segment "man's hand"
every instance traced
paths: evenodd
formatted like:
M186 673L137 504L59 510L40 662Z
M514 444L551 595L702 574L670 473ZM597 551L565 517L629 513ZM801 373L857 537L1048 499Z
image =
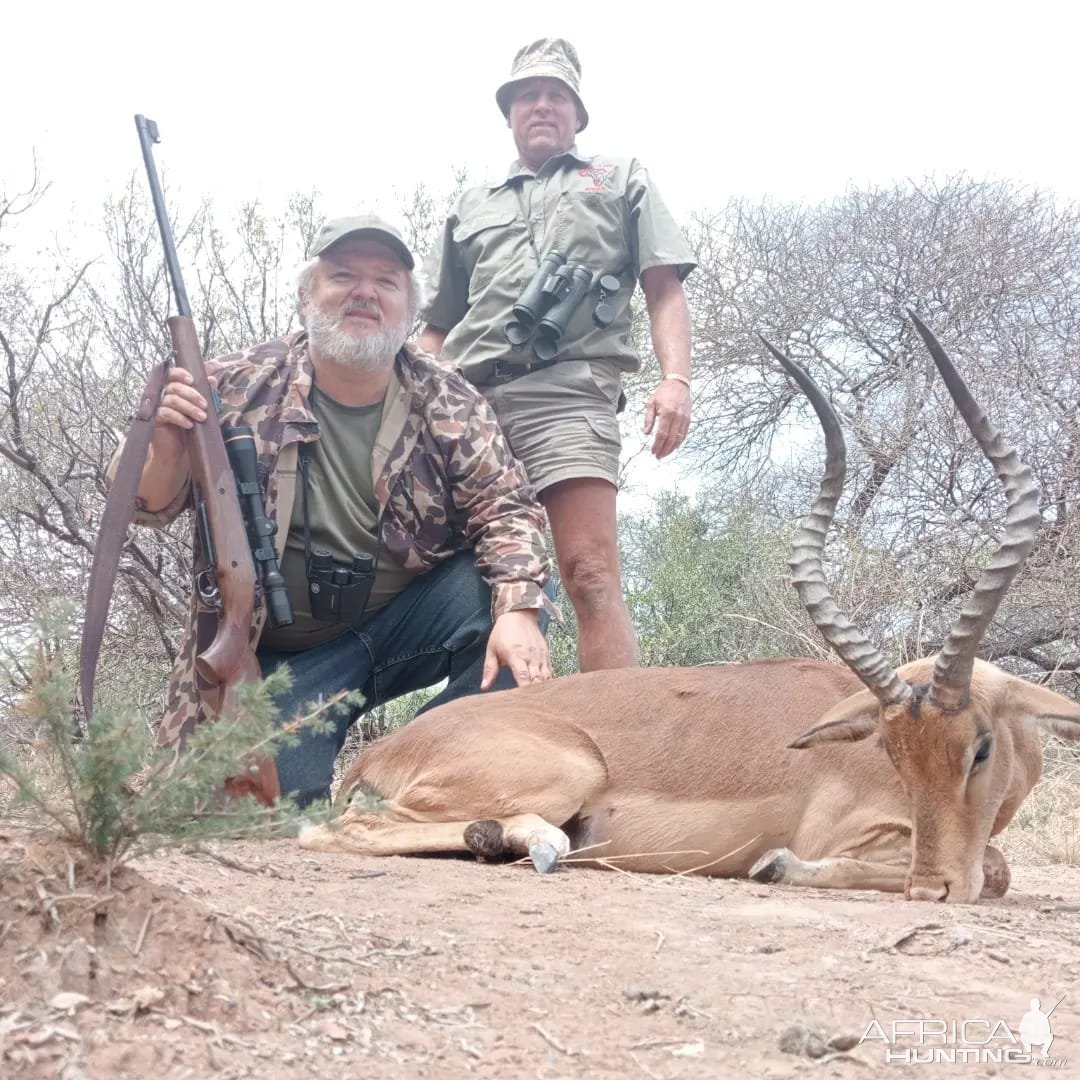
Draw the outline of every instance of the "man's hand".
M652 451L657 459L662 459L682 445L689 428L691 411L691 390L683 383L673 379L661 381L646 406L644 417L644 432L647 436L655 430Z
M183 433L206 419L209 405L193 386L192 376L184 369L174 365L170 368L161 401L155 414L155 428L137 494L147 509L159 509L168 505L181 489L186 480L189 470L186 438ZM210 377L210 385L216 385L216 378Z
M486 690L492 685L501 667L509 667L519 686L552 678L549 655L546 641L538 626L538 611L534 609L522 609L505 612L496 619L489 637L482 676L481 690Z
M169 371L166 385L159 406L155 415L156 435L170 427L191 430L195 423L206 419L208 404L193 386L193 379L189 372L174 364ZM216 378L210 377L210 385L216 385Z

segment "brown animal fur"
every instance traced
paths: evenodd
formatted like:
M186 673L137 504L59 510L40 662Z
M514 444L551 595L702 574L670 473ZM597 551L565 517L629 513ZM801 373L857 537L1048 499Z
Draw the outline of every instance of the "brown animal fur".
M927 897L974 901L984 886L997 895L1007 887L1007 868L986 841L1004 828L1042 772L1035 715L1059 717L1058 727L1080 737L1080 709L1066 699L978 662L969 707L945 718L929 715L930 705L883 708L846 668L810 660L790 659L697 669L632 669L579 675L488 696L464 698L426 714L362 752L345 778L339 799L359 790L378 794L378 808L350 805L335 825L307 831L300 841L306 848L380 854L470 850L464 834L471 823L533 815L555 831L565 828L574 846L628 870L742 876L779 849L779 856L759 877L821 887L883 889ZM994 746L985 765L970 776L970 745L983 729L993 732ZM925 658L899 670L914 687L926 683L934 661ZM526 839L519 835L509 849L523 854Z

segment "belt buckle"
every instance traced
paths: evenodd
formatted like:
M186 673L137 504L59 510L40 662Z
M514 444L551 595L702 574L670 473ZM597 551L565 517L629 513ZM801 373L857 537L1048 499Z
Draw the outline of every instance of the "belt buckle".
M520 363L513 363L497 358L493 361L492 378L498 381L509 381L513 379L530 373L532 366L531 361Z

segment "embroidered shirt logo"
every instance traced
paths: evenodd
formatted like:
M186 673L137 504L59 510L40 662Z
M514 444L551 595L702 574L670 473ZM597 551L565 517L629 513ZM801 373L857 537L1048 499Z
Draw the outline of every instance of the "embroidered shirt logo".
M592 182L583 189L587 192L603 192L609 190L611 180L614 174L614 164L598 164L594 163L579 169L579 175L587 178Z

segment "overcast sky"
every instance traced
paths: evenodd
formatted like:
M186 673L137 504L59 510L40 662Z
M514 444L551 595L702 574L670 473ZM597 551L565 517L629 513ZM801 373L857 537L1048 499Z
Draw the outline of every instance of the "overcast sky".
M0 77L3 178L20 178L35 148L45 177L53 180L52 212L73 208L92 218L102 193L140 166L131 115L144 111L162 127L161 163L186 194L236 201L258 196L277 203L289 191L320 189L330 210L386 200L420 180L446 187L452 165L466 165L477 180L505 169L514 148L493 96L519 46L543 34L563 34L576 44L583 62L583 92L592 120L580 143L583 151L636 155L647 165L678 215L721 203L730 195L825 198L848 185L965 169L973 174L1015 177L1080 198L1076 70L1080 5L1061 3L833 3L651 4L638 15L628 3L319 4L159 3L117 4L9 4Z
M80 232L98 219L101 198L141 168L132 115L142 111L160 123L159 164L184 202L209 195L225 206L257 197L276 207L293 191L319 189L327 212L395 207L395 195L422 181L437 190L450 186L452 166L466 166L475 181L502 173L513 156L512 140L493 99L518 47L542 35L561 34L576 44L583 63L583 95L592 119L579 144L583 152L636 156L645 163L679 219L733 196L827 199L849 186L965 170L977 177L1010 177L1080 199L1076 58L1080 5L1039 1L1011 4L910 0L902 4L815 2L681 4L527 3L242 4L229 2L8 4L0 69L0 182L10 188L28 177L33 153L52 190L36 221Z

